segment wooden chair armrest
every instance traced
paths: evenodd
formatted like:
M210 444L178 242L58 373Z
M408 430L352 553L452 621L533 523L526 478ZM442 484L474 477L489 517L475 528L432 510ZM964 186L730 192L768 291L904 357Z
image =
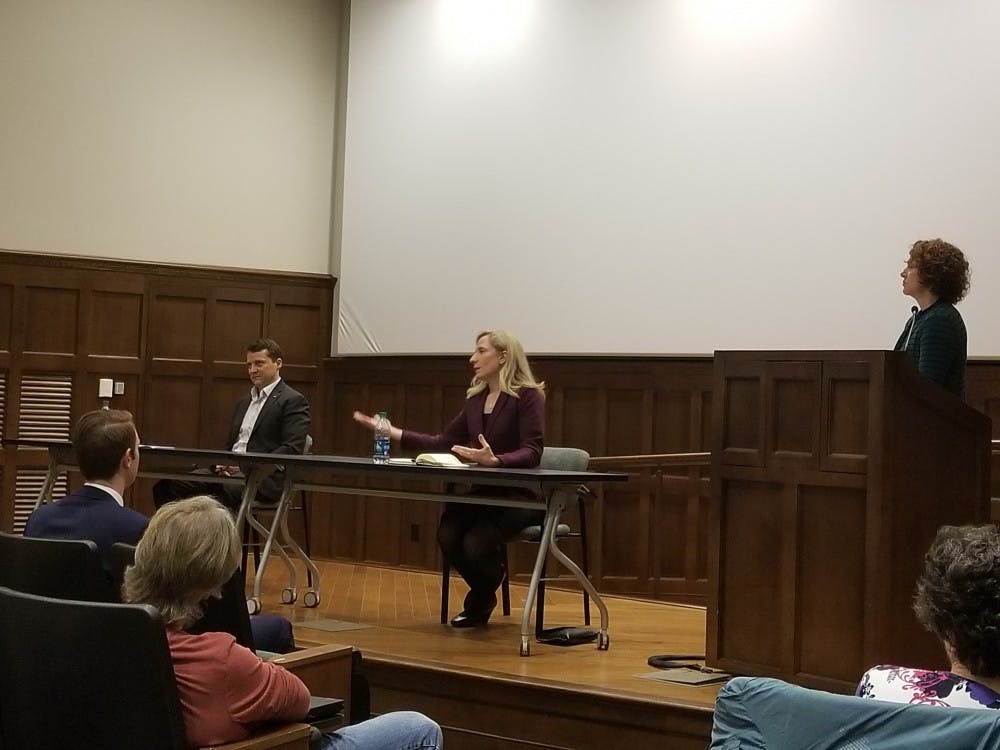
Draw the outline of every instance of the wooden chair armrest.
M271 662L282 666L297 676L307 687L312 695L345 699L344 711L346 716L351 716L351 678L353 666L353 647L336 644L326 644L289 652L277 658Z
M274 663L279 664L292 671L305 666L318 663L327 662L338 657L349 659L353 647L336 644L324 644L296 650L281 655L271 660Z
M204 748L201 750L309 750L310 724L293 723L280 726L270 731L255 735L245 740Z

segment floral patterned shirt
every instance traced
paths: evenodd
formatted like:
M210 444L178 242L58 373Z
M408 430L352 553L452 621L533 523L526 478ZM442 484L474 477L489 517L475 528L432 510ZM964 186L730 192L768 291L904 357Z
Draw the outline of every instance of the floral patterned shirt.
M952 707L991 709L1000 709L1000 694L985 685L947 671L936 671L881 665L868 670L863 676L857 687L856 695L865 698L901 703L936 705Z

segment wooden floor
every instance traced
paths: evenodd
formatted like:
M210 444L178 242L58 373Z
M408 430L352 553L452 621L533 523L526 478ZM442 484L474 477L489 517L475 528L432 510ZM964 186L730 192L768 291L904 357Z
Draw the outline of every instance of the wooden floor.
M642 679L636 675L656 672L645 663L652 654L704 654L705 613L703 608L607 597L610 619L610 650L602 652L593 644L563 647L533 643L531 657L519 657L520 623L525 585L511 585L512 614L503 618L498 610L487 627L460 631L439 623L440 577L426 573L322 561L321 603L316 609L280 604L280 590L287 584L285 571L276 559L265 578L263 611L283 614L294 622L298 640L355 645L364 655L364 672L371 682L373 710L379 713L401 707L422 710L445 726L448 750L499 748L551 747L606 750L613 747L707 748L717 686L691 687ZM582 596L577 592L549 590L546 599L546 626L582 624ZM362 624L364 628L333 631L308 627L320 619ZM464 583L456 577L452 584L452 613L456 612L465 593ZM599 622L596 608L591 607L594 626Z

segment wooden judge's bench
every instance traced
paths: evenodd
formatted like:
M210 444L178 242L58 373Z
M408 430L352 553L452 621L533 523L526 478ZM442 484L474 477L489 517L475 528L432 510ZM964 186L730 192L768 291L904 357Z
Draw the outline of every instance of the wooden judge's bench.
M734 673L773 676L807 686L849 693L865 669L880 663L926 667L948 666L941 645L918 624L910 606L924 554L940 525L979 523L989 520L991 420L921 376L905 353L878 351L719 352L715 352L712 466L713 493L709 526L708 664Z

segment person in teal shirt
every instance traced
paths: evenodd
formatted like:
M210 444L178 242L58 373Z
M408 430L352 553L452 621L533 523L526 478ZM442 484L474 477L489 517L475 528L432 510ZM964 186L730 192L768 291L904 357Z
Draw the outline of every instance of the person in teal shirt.
M967 294L970 284L968 262L960 249L938 238L918 241L912 245L906 264L900 275L902 279L902 293L913 298L916 304L895 346L895 351L905 351L912 357L920 373L960 398L965 396L965 372L967 356L967 332L962 318L955 306Z

